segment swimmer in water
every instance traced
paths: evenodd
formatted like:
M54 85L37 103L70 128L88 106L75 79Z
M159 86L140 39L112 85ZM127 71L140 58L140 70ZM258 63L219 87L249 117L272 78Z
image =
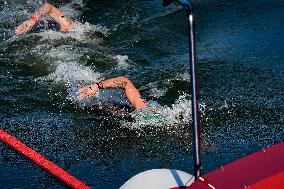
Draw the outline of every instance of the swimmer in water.
M134 109L143 111L143 115L142 116L144 121L160 122L162 120L162 116L158 113L157 113L156 109L150 106L142 99L140 94L138 90L134 85L128 78L124 77L115 77L117 78L113 78L91 85L89 85L79 89L77 93L77 99L80 100L96 95L100 89L123 89L126 96L128 100Z
M67 32L71 30L75 26L75 22L69 18L64 15L63 12L58 9L52 5L48 3L45 3L42 7L31 16L31 19L25 21L17 27L15 31L16 35L19 35L28 32L32 30L39 31L43 29L46 30L50 30L62 32ZM41 18L46 15L47 15L47 14L52 18L55 20L47 20Z
M94 96L95 96L100 89L113 89L117 88L120 89L124 89L125 94L128 100L133 107L133 108L138 109L144 109L148 108L148 104L142 99L140 94L138 90L136 89L134 85L128 78L124 77L115 77L117 78L112 78L95 84L86 86L78 90L78 100L82 100L89 97Z

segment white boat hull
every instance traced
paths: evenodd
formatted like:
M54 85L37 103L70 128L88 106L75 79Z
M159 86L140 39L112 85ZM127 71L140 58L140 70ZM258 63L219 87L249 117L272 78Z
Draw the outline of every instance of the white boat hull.
M142 172L134 176L119 188L122 189L167 189L176 187L181 186L187 186L191 185L194 181L194 176L187 173L179 170L169 169L151 169L153 170L148 170L144 172Z

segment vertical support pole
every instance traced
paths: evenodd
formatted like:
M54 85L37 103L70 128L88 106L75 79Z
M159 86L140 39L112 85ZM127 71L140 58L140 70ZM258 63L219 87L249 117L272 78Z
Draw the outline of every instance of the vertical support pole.
M193 17L192 12L191 12L186 15L188 15L189 35L189 49L190 69L191 84L192 92L192 117L193 137L194 161L194 165L195 179L198 179L201 175L200 150L200 130L198 104L198 91L196 73L196 62L195 41L195 35Z
M168 6L170 4L174 1L176 2L184 8L188 17L189 39L189 45L190 75L191 79L192 99L192 117L193 139L194 161L194 170L195 180L197 180L201 175L201 171L200 150L200 130L198 104L198 91L196 73L196 67L195 36L194 25L192 12L193 8L188 0L163 0L163 4L164 6Z

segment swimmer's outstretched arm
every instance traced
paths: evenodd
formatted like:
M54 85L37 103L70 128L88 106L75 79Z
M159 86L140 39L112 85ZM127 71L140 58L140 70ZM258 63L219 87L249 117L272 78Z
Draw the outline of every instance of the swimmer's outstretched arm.
M74 21L73 21L64 15L63 12L58 9L52 5L48 3L45 3L39 10L34 13L30 20L28 20L19 25L16 29L16 34L19 35L27 32L31 30L34 25L45 15L47 14L51 17L58 23L60 24L60 31L62 32L66 32L73 28L75 24Z
M97 84L91 85L89 85L78 90L78 99L81 100L88 97L96 95L96 94L101 88L105 89L106 88L117 88L124 89L125 95L127 96L128 100L135 109L143 109L148 107L147 103L142 99L140 94L133 84L128 78L124 77L116 77L118 78L114 78L103 81Z

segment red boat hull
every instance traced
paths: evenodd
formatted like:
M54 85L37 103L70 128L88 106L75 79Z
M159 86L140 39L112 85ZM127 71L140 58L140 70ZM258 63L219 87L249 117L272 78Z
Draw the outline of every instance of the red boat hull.
M284 142L274 145L261 151L257 152L233 162L223 167L221 167L203 176L196 181L190 186L186 187L188 189L240 189L248 188L251 189L284 189ZM174 188L179 189L179 187Z

